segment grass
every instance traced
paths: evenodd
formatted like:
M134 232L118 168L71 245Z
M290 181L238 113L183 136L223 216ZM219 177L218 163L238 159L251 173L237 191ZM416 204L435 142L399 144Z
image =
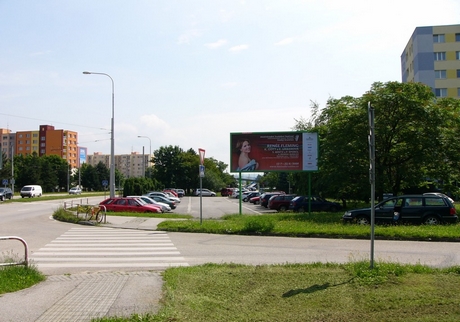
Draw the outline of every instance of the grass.
M189 219L193 217L190 215L183 215L171 213L145 213L123 212L109 212L108 214L111 216L117 216L138 217L161 218L178 218ZM60 221L74 223L78 223L83 221L84 214L80 214L77 218L76 212L76 208L65 209L61 207L61 208L57 209L53 214L53 218Z
M232 264L208 264L199 266L171 268L164 272L164 305L157 314L134 315L128 318L114 317L93 320L98 322L171 321L349 321L460 321L460 299L457 294L460 283L460 266L447 269L435 269L420 265L403 265L391 263L376 263L373 269L369 268L369 262L357 261L346 264L320 263L252 266Z
M228 215L219 220L204 220L201 225L198 220L176 221L164 221L158 225L158 229L168 231L225 234L237 234L275 236L302 237L341 238L367 239L370 235L370 226L350 224L345 224L341 222L342 213L325 213L279 213L260 215ZM425 225L375 225L375 238L385 239L404 240L460 241L459 230L459 224L433 226Z
M35 266L29 264L26 268L24 265L16 265L12 266L0 266L0 295L6 293L13 292L27 288L32 286L42 281L46 278L43 274L38 271ZM9 254L3 254L0 259L0 263L15 263L20 262L17 255Z

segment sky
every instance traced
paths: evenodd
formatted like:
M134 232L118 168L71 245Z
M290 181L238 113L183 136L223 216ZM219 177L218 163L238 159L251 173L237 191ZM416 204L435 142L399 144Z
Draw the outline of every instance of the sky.
M205 156L230 164L230 132L275 132L292 130L298 119L309 119L312 101L324 107L328 99L349 96L360 97L376 82L401 81L400 56L415 28L421 26L459 24L460 1L456 0L389 0L385 1L367 0L180 0L66 0L0 0L0 128L21 131L38 130L40 125L52 125L56 128L79 132L79 145L88 149L88 154L99 152L110 155L110 134L112 111L112 78L114 86L114 130L115 154L148 153L164 146L178 146L183 149L205 149ZM83 71L102 73L109 75L85 75Z

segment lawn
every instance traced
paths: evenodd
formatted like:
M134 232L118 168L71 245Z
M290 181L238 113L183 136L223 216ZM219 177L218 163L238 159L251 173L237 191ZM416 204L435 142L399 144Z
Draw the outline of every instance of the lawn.
M158 225L158 229L166 231L226 234L239 234L253 235L303 237L338 238L368 239L370 235L370 226L351 224L344 224L341 220L343 212L335 213L326 212L310 213L294 213L276 213L260 215L229 215L217 220L206 220L201 223L197 220L171 221L164 221ZM428 225L375 225L375 237L381 239L408 240L439 241L460 241L459 229L460 225L456 224L432 226Z
M134 315L129 318L113 317L94 320L99 322L170 321L342 321L460 321L460 298L457 293L460 283L460 267L445 269L436 269L418 265L402 265L391 263L377 263L372 270L367 262L354 262L346 264L298 264L251 266L231 264L209 264L191 267L170 268L164 272L164 307L156 314Z

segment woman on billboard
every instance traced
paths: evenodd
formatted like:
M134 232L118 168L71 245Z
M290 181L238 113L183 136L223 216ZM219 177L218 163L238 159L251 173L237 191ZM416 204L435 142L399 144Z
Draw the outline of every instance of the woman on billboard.
M259 165L256 161L257 160L252 159L248 156L251 151L251 147L250 143L248 139L242 139L237 142L236 147L237 153L239 154L238 163L238 167L235 171L253 171L257 170Z

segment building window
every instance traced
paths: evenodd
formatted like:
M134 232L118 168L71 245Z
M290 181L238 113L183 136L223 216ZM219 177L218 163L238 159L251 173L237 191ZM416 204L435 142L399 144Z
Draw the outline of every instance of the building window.
M433 41L436 43L444 43L445 41L445 39L444 34L437 34L433 35Z
M460 60L460 51L457 51L456 54L456 59L459 60Z
M457 96L460 97L460 88L457 88Z
M444 52L435 52L434 55L434 60L437 61L442 61L446 60L446 53Z
M457 78L460 78L460 69L457 69Z
M445 79L446 77L446 70L435 70L435 78L438 79Z
M447 89L445 88L437 88L436 90L435 88L435 93L436 97L447 97Z
M455 36L455 38L456 42L460 42L460 33L456 33Z
M39 139L42 141L45 141L45 136L43 136Z

